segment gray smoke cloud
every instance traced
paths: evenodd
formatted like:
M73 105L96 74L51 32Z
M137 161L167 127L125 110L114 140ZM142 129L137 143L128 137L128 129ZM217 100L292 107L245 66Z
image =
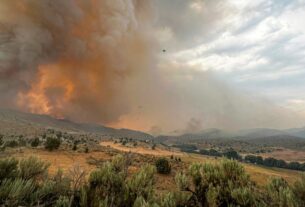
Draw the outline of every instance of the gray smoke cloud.
M24 110L39 113L44 113L81 121L91 121L105 123L117 120L120 115L128 112L129 104L125 102L125 96L121 89L127 87L125 80L134 73L140 70L145 71L150 64L153 48L149 35L150 10L150 5L147 1L127 0L104 1L70 0L50 0L38 1L34 0L20 1L5 0L0 2L1 13L0 18L1 31L0 38L0 62L1 94L5 94L2 104L10 106L12 104Z
M137 0L101 0L97 1L79 0L28 0L24 1L2 0L0 4L0 84L1 106L15 108L26 111L51 115L83 122L95 122L116 127L123 127L151 131L156 134L173 132L182 133L211 127L230 128L263 127L283 127L294 126L303 124L301 117L296 116L290 112L275 106L256 97L246 96L219 80L210 72L203 72L198 68L176 63L164 58L165 54L158 54L161 48L158 44L156 33L157 8L151 1ZM213 20L223 16L212 2L208 1L218 12L201 16ZM179 14L171 14L172 18ZM183 35L177 39L184 39ZM187 28L192 29L190 24Z

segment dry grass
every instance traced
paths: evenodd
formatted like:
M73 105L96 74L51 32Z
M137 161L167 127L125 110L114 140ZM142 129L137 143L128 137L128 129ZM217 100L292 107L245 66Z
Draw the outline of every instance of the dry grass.
M280 159L291 162L291 161L304 162L305 162L305 151L298 151L287 149L278 149L280 150L276 150L270 153L267 153L261 154L261 156L266 157L273 157L277 159Z
M174 179L175 174L177 171L186 170L191 163L198 162L202 162L216 163L221 160L212 157L175 151L167 151L163 149L158 149L152 150L142 146L130 148L109 142L103 142L103 146L108 146L109 150L112 147L125 153L131 151L133 164L130 168L130 173L135 172L145 163L153 164L156 157L161 156L169 157L172 155L182 158L182 162L171 161L172 167L173 169L171 174L166 176L164 175L157 175L157 189L161 191L175 188ZM89 173L97 167L88 163L88 158L105 161L111 159L112 156L108 152L103 150L94 152L84 153L60 150L59 151L49 152L42 149L31 149L25 148L25 149L16 151L11 156L19 158L28 157L32 155L36 156L45 161L51 163L50 170L51 174L56 172L58 168L60 168L67 171L77 164L88 173ZM301 173L297 171L287 170L286 169L270 168L248 164L243 164L247 172L251 175L251 179L261 185L265 185L271 177L284 177L288 182L292 183L298 179Z
M87 172L89 172L96 168L94 165L90 165L87 161L90 157L95 157L93 158L103 160L107 160L111 159L111 156L104 152L97 152L83 153L67 151L60 150L58 151L51 152L41 149L29 149L27 148L25 149L15 153L13 156L17 158L23 158L31 156L35 156L51 164L49 171L52 174L56 172L59 168L63 170L63 171L67 171L77 165L79 166Z
M158 148L154 149L154 150L148 147L142 146L138 146L134 147L124 146L119 143L115 143L111 141L104 141L100 143L102 146L114 148L114 149L125 152L129 152L147 155L162 156L169 156L173 155L177 156L181 156L183 153L173 150L171 151L163 149Z

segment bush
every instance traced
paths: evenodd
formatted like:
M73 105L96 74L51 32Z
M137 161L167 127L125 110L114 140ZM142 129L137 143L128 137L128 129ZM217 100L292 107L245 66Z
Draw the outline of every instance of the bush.
M18 161L14 158L8 158L10 159L6 159L0 160L0 183L2 183L2 181L6 179L10 179L15 178L18 174Z
M60 140L61 139L48 137L45 143L45 149L48 149L46 150L52 151L58 149L61 143Z
M38 147L40 143L40 141L38 137L34 138L31 142L31 147Z
M87 146L85 149L85 153L89 153L89 148Z
M33 179L37 179L42 177L47 174L47 171L50 165L50 164L44 162L35 157L31 157L24 159L20 160L19 165L19 177L25 180Z
M89 206L97 206L97 204L103 204L101 206L119 206L130 207L137 206L139 197L145 203L153 199L153 188L154 180L153 178L155 170L152 166L146 165L143 166L138 173L132 175L131 179L127 179L127 173L126 166L127 162L124 157L120 156L116 156L111 162L106 162L101 168L97 170L92 172L89 177L89 186L83 197L88 199L84 202Z
M5 144L5 147L9 147L13 148L18 147L18 142L15 140L9 140L11 141L7 141Z
M269 202L270 206L285 206L290 207L297 206L296 202L296 198L293 192L286 181L282 178L273 178L267 186L267 194L266 192L267 199Z
M171 171L171 167L169 161L165 158L161 158L157 160L155 164L156 168L158 173L163 174L169 174Z
M194 164L190 166L189 173L191 176L192 184L189 183L189 180L185 174L178 174L176 177L176 182L179 186L180 190L190 192L191 195L187 206L260 206L256 191L250 179L249 175L246 174L243 166L236 161L230 160L222 160L220 164L212 165L214 164Z
M27 142L26 141L22 135L20 135L18 139L18 145L21 146L26 146Z
M300 180L295 182L294 186L293 187L293 191L296 196L297 199L300 205L301 206L305 206L305 174L302 174L302 176Z
M4 142L3 141L3 137L4 137L1 133L0 135L0 146L2 146Z

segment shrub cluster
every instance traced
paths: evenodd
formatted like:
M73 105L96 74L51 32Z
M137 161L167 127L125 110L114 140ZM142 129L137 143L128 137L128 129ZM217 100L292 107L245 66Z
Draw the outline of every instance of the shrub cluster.
M59 138L47 137L45 144L45 149L50 150L48 151L52 151L58 149L61 143Z
M32 157L25 159L19 161L15 159L8 159L0 160L0 206L8 206L12 207L23 206L68 207L72 206L79 207L180 207L184 206L191 207L205 207L228 206L250 207L255 206L294 207L300 207L305 206L305 175L293 185L289 185L283 178L274 178L264 187L258 187L250 178L246 173L243 166L239 162L232 160L223 160L217 164L204 163L196 164L192 164L186 172L178 172L175 177L175 181L178 189L164 193L156 193L154 176L156 171L154 167L150 165L145 165L136 173L129 175L128 170L129 162L122 156L115 156L112 161L105 162L105 163L87 176L83 170L78 167L74 167L67 176L60 170L53 176L47 175L49 165L36 158Z
M238 160L242 160L242 158L239 154L239 153L233 150L229 150L224 152L220 152L214 149L207 150L203 149L202 148L199 152L200 154L207 155L211 156L222 157L222 156L227 158L230 159Z

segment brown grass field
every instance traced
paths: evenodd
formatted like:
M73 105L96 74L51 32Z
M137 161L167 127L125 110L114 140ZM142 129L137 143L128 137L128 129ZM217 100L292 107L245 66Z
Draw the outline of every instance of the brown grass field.
M119 143L113 143L113 141L104 141L100 143L100 144L105 147L110 147L117 150L125 152L129 152L147 155L160 156L169 156L173 155L177 156L181 156L184 154L176 150L172 150L172 151L159 148L154 149L154 150L144 146L140 146L134 147L124 146Z
M305 162L305 151L299 151L287 149L281 149L273 151L271 153L267 153L261 154L261 156L266 157L273 157L278 159L282 159L286 161L287 161L291 162L289 161Z

